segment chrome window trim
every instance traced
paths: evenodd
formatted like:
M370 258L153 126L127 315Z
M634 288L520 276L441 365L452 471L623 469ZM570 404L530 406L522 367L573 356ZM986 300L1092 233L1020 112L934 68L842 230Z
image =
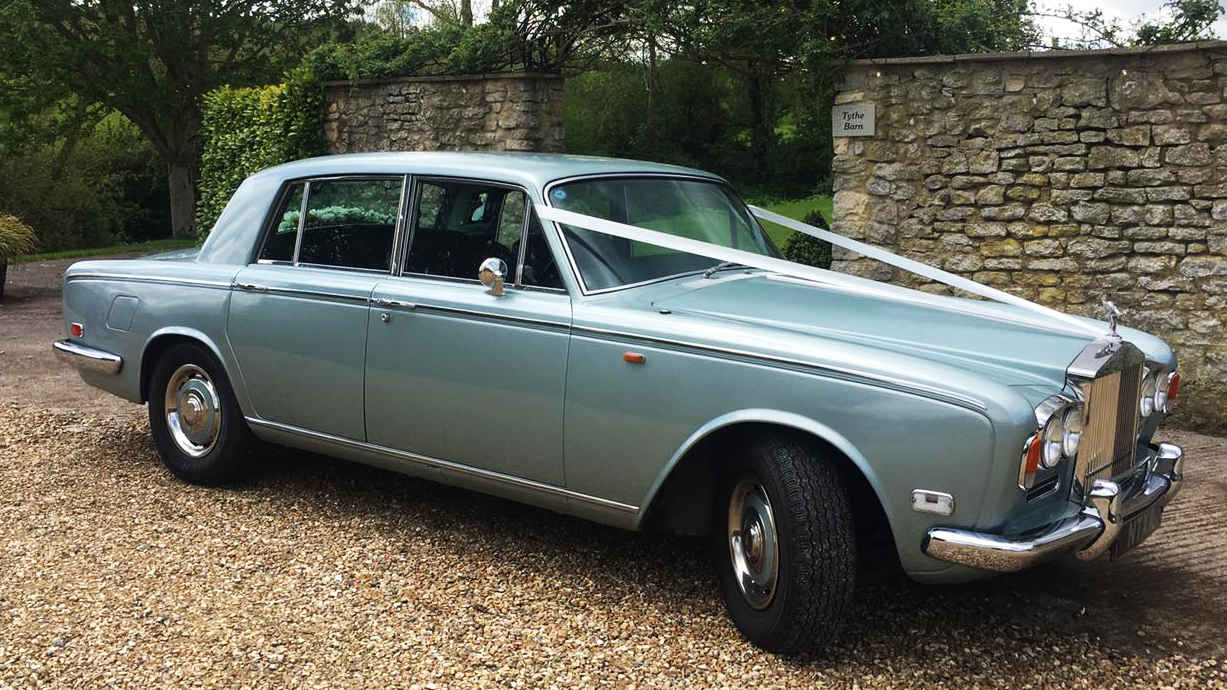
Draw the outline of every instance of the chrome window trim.
M683 179L718 184L726 187L745 205L744 201L728 181L719 177L697 174L653 172L649 173L625 172L627 173L605 173L574 176L556 179L548 183L544 190L544 202L553 208L551 191L559 185L580 181L604 179L648 178ZM688 271L639 282L594 290L588 288L586 281L575 260L570 247L559 223L551 221L558 239L562 246L581 293L585 297L605 294L642 286L669 281L679 278L702 274L705 269ZM756 217L749 214L762 233L767 234ZM772 248L777 249L771 241Z
M172 278L126 274L88 273L68 275L66 280L70 282L79 280L86 281L118 281L147 283L229 290L232 286L232 282L224 281L215 281L202 279Z
M668 338L576 325L570 327L574 336L599 336L603 338L619 338L685 349L708 354L727 355L743 359L781 364L807 370L832 373L842 376L886 385L892 389L942 400L983 413L988 412L988 407L981 401L958 392L929 386L871 372L810 362L786 357Z
M300 216L296 231L295 244L291 262L293 266L299 266L300 253L308 210L308 202L312 182L308 180L304 183L302 199L300 206Z
M562 487L419 454L361 441L354 440L248 416L245 421L253 425L347 447L415 464L422 467L451 471L520 488L558 496L637 515L640 511L639 507L570 490Z

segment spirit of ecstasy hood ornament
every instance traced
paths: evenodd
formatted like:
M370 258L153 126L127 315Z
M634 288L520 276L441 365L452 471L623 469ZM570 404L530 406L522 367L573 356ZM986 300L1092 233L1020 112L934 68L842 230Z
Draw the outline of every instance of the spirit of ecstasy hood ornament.
M1121 338L1117 332L1118 318L1126 313L1117 307L1113 302L1104 298L1102 301L1102 305L1107 315L1110 328L1109 336L1115 338Z

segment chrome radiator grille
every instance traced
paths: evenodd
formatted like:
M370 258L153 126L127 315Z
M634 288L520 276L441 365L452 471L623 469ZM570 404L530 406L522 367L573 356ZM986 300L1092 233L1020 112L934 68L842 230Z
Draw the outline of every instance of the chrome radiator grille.
M1084 385L1085 399L1085 427L1079 450L1079 466L1086 468L1086 486L1095 480L1117 477L1133 469L1137 441L1140 391L1143 375L1143 365L1138 363L1096 378Z

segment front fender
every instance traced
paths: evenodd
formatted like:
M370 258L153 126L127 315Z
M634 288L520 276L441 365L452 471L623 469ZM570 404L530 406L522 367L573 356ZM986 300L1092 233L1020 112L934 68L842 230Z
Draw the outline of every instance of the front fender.
M674 453L656 478L640 505L652 506L663 486L678 464L696 445L717 431L735 425L749 423L759 423L785 427L808 433L828 443L842 453L852 462L869 484L883 508L889 522L893 523L890 506L880 479L864 456L850 440L834 429L813 419L798 414L775 409L754 408L732 411L711 420L694 431ZM640 511L636 528L641 530L649 511Z

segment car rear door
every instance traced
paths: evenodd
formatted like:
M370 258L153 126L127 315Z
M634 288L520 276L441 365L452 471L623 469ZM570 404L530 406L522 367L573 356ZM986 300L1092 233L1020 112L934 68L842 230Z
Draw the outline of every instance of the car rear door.
M365 416L370 442L449 463L443 470L445 479L463 484L475 477L482 481L511 477L558 486L563 485L562 420L572 306L535 217L527 211L527 193L519 188L477 181L417 179L406 232L408 249L402 273L375 286L367 336ZM496 296L476 279L479 264L486 258L503 258L509 268L504 295Z
M390 275L391 259L405 185L403 176L302 180L286 186L255 262L238 273L230 305L227 332L256 415L268 421L349 439L366 440L363 384L369 299L376 284Z

